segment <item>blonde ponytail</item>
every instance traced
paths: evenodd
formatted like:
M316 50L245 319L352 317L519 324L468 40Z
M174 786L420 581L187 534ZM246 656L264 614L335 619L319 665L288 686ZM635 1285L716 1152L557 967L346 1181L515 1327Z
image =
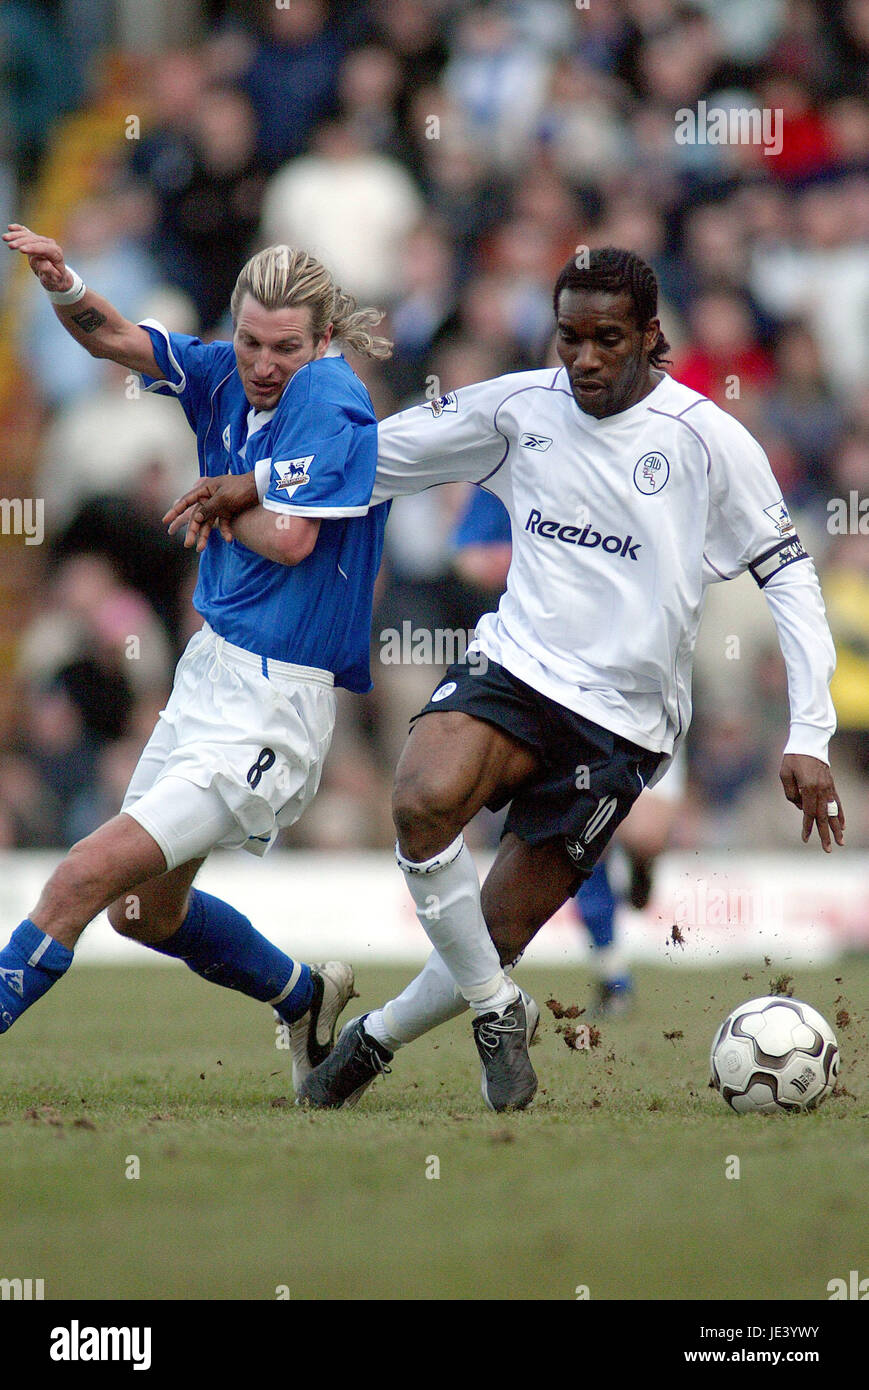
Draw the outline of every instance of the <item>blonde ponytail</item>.
M361 355L378 359L390 357L392 350L392 341L369 332L383 319L383 312L373 307L358 309L356 299L336 286L328 270L307 252L276 244L258 252L246 263L238 277L231 299L232 320L235 324L245 294L249 294L267 310L289 307L308 307L311 315L311 329L316 340L322 337L331 322L335 337Z

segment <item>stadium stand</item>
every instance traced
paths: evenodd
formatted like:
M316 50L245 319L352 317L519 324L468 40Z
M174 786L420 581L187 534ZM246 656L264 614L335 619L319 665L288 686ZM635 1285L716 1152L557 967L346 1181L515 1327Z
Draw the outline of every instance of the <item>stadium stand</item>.
M66 5L9 4L4 47L49 36L58 91L35 115L7 95L14 140L1 157L16 182L14 217L63 240L95 194L111 209L114 249L127 250L153 279L154 298L181 329L227 336L208 274L207 208L220 198L236 212L222 227L234 258L290 227L353 225L348 264L371 269L400 353L385 366L356 363L381 414L455 385L451 371L500 372L544 363L550 351L550 287L557 268L577 244L629 244L651 260L659 276L674 372L736 413L762 441L824 578L829 567L832 617L845 645L842 796L853 809L849 843L869 845L865 744L869 713L861 603L869 542L863 531L840 539L831 528L832 502L869 493L869 256L869 109L865 100L869 7L857 0L830 11L818 0L727 6L711 0L619 0L582 10L547 0L483 3L296 0L288 9L223 1L182 6L192 38L183 48L125 48L115 5L93 5L87 40L65 29ZM82 689L68 675L96 631L107 631L105 592L127 593L141 630L158 632L168 660L194 625L187 569L171 565L171 592L156 593L124 560L131 534L112 539L112 490L98 487L70 548L70 511L49 495L51 441L69 439L67 410L82 420L130 384L102 375L62 404L25 351L34 291L25 264L4 267L0 341L0 427L5 441L1 490L9 500L46 488L44 545L4 534L0 567L0 725L5 750L0 788L0 841L14 847L64 843L110 803L163 679L159 659L148 681L134 680L113 648L119 719L95 730ZM777 811L776 761L786 723L785 690L761 602L743 581L714 592L697 660L697 718L681 847L788 843L793 824ZM296 845L376 849L390 843L389 783L408 696L421 683L381 662L379 634L401 614L431 628L473 625L467 597L451 568L450 523L460 497L395 506L373 642L375 691L346 701L318 809L292 833ZM27 713L64 689L94 746L86 758L74 737L66 752L82 776L57 775L76 800L39 831L15 803L18 782L50 797ZM115 567L90 616L78 614L80 647L60 644L56 662L30 659L59 595L86 588L66 567L98 531ZM675 139L678 112L781 111L780 143ZM125 495L154 512L185 464L168 444L153 466L127 453ZM356 167L391 217L353 221ZM284 124L273 97L291 78L295 116ZM96 14L113 16L101 43Z

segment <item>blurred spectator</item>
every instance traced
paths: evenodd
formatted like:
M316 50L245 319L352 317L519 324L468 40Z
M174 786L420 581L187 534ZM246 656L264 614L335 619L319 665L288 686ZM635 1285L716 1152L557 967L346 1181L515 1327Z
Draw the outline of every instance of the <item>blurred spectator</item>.
M447 230L430 219L419 224L404 240L397 277L403 292L391 310L385 330L395 343L394 357L385 364L386 375L397 398L416 395L426 387L426 365L436 339L455 310L456 300L453 255Z
M825 370L835 390L846 397L866 381L869 374L869 263L864 242L866 230L854 224L859 194L866 182L864 177L852 187L838 183L811 187L797 197L794 217L772 235L757 239L751 254L750 287L759 302L776 317L804 316L810 323L820 349Z
M696 7L704 10L714 25L720 38L723 53L740 67L761 61L780 32L786 14L787 0L729 0L723 5L720 0L694 0Z
M72 844L92 833L120 812L126 790L142 750L142 745L137 738L128 736L118 739L102 748L96 757L93 777L72 800L65 823L65 839Z
M326 0L293 0L289 6L277 8L272 0L260 0L258 9L264 33L242 82L256 114L258 129L258 152L267 170L272 170L303 152L321 121L334 114L338 74L347 45L338 25L331 21Z
M47 524L51 535L66 527L84 501L98 495L125 497L135 491L143 471L159 467L162 477L161 497L166 503L164 510L198 477L196 440L176 402L142 391L139 378L114 363L106 363L101 388L74 400L57 414L43 438L37 482L39 495L47 499Z
M243 94L229 87L207 87L196 95L195 105L186 124L187 137L180 140L168 126L152 148L133 163L141 169L158 205L154 244L164 280L187 294L196 308L202 334L211 333L226 315L237 275L248 255L259 224L260 208L266 180L255 154L256 129L253 109ZM192 88L198 87L196 67L192 67L187 76Z
M659 285L659 311L666 337L675 351L684 337L684 328L672 316L681 309L696 290L696 282L691 265L668 244L667 220L661 208L648 197L639 197L618 191L604 205L593 239L586 236L579 238L597 246L611 246L630 247L655 267Z
M574 247L553 242L552 230L535 215L523 215L504 222L492 235L483 249L483 265L490 269L493 276L499 277L509 300L509 322L511 335L523 349L532 353L547 341L552 331L552 288L554 276ZM554 274L550 268L556 257L560 257Z
M112 37L116 7L113 0L59 0L59 13L63 32L73 63L77 85L81 91L92 85L97 58L104 52Z
M834 35L838 52L837 61L837 90L862 95L865 100L867 68L869 64L869 0L844 0L844 3L830 7L826 17Z
M748 246L744 224L734 200L704 203L689 210L683 226L682 257L687 282L686 293L689 298L696 294L702 287L714 284L721 287L727 286L739 293L743 292L748 265Z
M816 0L787 0L778 34L768 48L767 61L773 70L797 77L818 94L835 90L838 77L835 47L826 18Z
M761 105L780 115L781 151L765 153L764 160L770 172L782 178L795 179L817 174L833 166L836 160L836 145L833 131L824 113L812 98L810 90L805 82L785 72L778 72L768 78L760 87Z
M464 115L470 137L481 150L501 167L509 167L514 171L523 168L529 157L531 137L544 103L549 77L549 62L539 48L528 43L507 6L493 4L484 8L474 7L460 17L454 48L443 74L444 88Z
M400 163L366 146L361 130L343 122L321 127L314 141L314 152L291 162L270 179L263 204L262 235L266 242L301 246L325 262L341 286L361 300L376 304L391 303L403 289L395 274L403 241L422 216L423 204L415 183Z
M39 686L59 681L79 708L90 736L98 742L119 737L126 731L134 694L166 687L173 666L169 641L145 597L123 584L108 558L92 554L77 554L61 562L39 614L22 635L19 651L20 675Z
M869 777L869 539L869 518L864 532L837 535L828 554L823 577L823 585L826 608L837 651L837 666L831 687L838 723L836 750L844 765L864 778Z
M839 498L847 501L852 493L859 499L869 498L869 428L848 429L830 460L829 490ZM834 527L831 520L830 534L841 533L841 525ZM853 531L851 510L847 514L848 526ZM831 518L834 510L828 502ZM858 534L868 534L863 529Z
M192 50L165 52L153 60L147 75L148 115L138 141L131 142L130 164L134 175L152 189L159 200L163 200L188 177L193 155L191 132L206 79L202 54Z
M399 107L403 76L400 61L388 48L371 44L349 53L342 64L339 80L339 101L342 121L359 132L362 145L372 151L397 159L412 169L416 160L415 146L409 137Z
M551 275L553 282L567 258L573 253L581 240L585 213L580 200L575 196L571 186L548 164L538 164L528 171L515 188L512 200L512 211L515 218L532 220L545 229L549 238L545 264L539 267L540 275Z
M723 54L721 37L712 21L700 12L681 7L638 5L628 5L638 26L648 25L641 42L637 32L633 55L628 48L628 69L638 94L671 109L693 105L713 88L715 75Z
M826 115L835 148L837 162L845 167L865 168L869 160L869 104L855 96L841 96L826 107Z
M749 391L762 392L770 388L774 371L772 357L758 344L749 306L743 296L729 289L710 289L699 295L689 310L690 341L684 345L674 364L674 374L679 381L707 396L724 409L729 409Z
M801 476L788 499L797 505L825 499L828 488L827 458L838 442L845 426L845 416L840 404L835 398L823 371L817 343L808 325L801 319L783 325L775 350L776 376L775 385L763 402L763 416L767 426L788 439L799 457Z
M584 182L629 162L633 143L621 111L627 106L627 92L612 79L601 74L588 65L562 60L551 74L545 100L537 126L538 138L558 169L575 183Z
M747 714L733 712L719 717L712 723L706 723L701 713L695 739L688 745L691 780L702 792L707 811L708 823L703 832L705 843L711 847L728 847L738 835L738 825L745 798L760 779L770 771L771 750L764 749L756 720L750 719Z
M857 392L853 400L850 417L853 428L856 434L865 438L869 438L869 379Z
M481 151L463 130L458 116L445 101L434 102L429 91L417 94L414 121L423 127L430 113L439 121L440 137L425 142L423 174L426 197L431 213L449 227L455 250L458 280L461 284L472 271L476 259L479 240L497 224L509 205L510 185L488 166Z
M155 459L134 478L124 495L99 495L86 500L64 531L55 538L51 552L53 561L59 562L76 555L103 556L111 562L122 582L146 598L163 625L179 656L184 581L195 566L194 552L184 548L180 536L169 536L162 522L167 506L164 469L159 459Z
M425 87L438 78L446 62L449 50L446 40L444 17L450 0L430 0L423 6L416 0L372 0L369 9L375 32L381 43L402 66L399 114L406 119L409 112L409 98L411 89Z
M150 249L155 264L165 279L170 280L174 272L173 255L175 232L169 219L177 201L194 176L196 159L193 130L206 79L205 65L200 52L186 50L161 53L152 63L147 74L148 112L139 140L130 142L129 168L133 178L154 200L155 220L150 239Z
M48 793L47 810L54 813L56 823L52 830L52 837L63 831L64 817L71 802L92 779L97 756L98 740L88 726L80 704L62 672L54 681L30 690L24 714L22 752L29 760L37 777ZM35 816L26 783L23 804L33 829L38 833L39 819Z
M0 774L0 805L5 803L12 810L16 847L29 849L68 846L74 842L69 823L71 810L79 796L87 793L95 779L100 746L86 731L79 705L60 682L44 690L29 691L27 712L23 719L17 752L3 760L3 770Z
M22 183L34 179L52 124L62 113L72 108L80 95L76 74L62 31L44 6L25 0L6 0L0 8L0 87L5 92L10 124L10 154Z
M22 741L19 750L0 755L0 842L3 848L22 848L35 849L50 848L64 843L63 825L65 802L43 779L39 769L39 749ZM86 756L76 761L82 776L81 785L86 785L92 769L92 762ZM80 729L80 717L66 700L76 730ZM28 703L32 707L37 702L31 692ZM77 794L74 786L67 794L67 799Z
M576 6L572 15L573 33L566 49L581 63L605 74L614 74L619 65L620 57L628 42L629 30L628 19L622 6L590 6L581 12Z

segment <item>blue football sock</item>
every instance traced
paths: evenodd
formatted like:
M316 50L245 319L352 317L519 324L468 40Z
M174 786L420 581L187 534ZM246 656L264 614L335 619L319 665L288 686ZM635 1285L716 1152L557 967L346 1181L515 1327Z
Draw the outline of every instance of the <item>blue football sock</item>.
M241 992L263 1002L271 1003L285 1023L293 1022L307 1010L313 994L313 983L309 967L295 962L254 929L249 920L226 902L199 890L191 889L188 912L181 926L173 936L153 946L154 950L182 960L193 971L207 980Z
M0 1034L8 1030L20 1015L47 991L65 973L73 959L73 952L35 926L29 919L25 919L14 931L7 945L0 953Z
M598 861L591 875L581 886L576 896L575 901L596 948L602 948L611 945L613 940L616 903L607 875L605 861Z

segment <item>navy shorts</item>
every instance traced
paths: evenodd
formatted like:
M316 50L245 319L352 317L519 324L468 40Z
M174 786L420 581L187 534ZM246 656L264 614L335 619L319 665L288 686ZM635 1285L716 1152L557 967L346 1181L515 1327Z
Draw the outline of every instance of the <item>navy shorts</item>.
M539 758L539 768L516 792L494 797L487 805L495 812L511 801L502 836L511 832L532 845L560 839L580 878L588 876L618 825L626 816L664 755L644 748L570 710L533 689L491 660L484 671L463 661L452 665L417 718L434 713L460 712L493 724L533 750Z

